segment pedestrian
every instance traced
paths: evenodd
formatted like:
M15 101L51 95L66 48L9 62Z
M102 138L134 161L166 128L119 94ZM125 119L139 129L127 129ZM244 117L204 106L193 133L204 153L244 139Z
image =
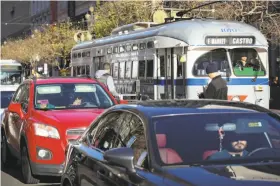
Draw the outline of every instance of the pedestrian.
M207 87L202 93L198 94L198 97L204 99L215 99L226 100L228 99L227 96L228 89L226 81L223 79L222 78L218 71L218 67L217 67L216 63L209 63L207 67L206 68L206 72L211 80Z
M104 84L112 94L115 97L119 97L119 95L116 90L114 83L114 81L111 75L110 74L110 66L107 62L105 65L104 63L104 70L100 70L96 71L95 76L95 78Z

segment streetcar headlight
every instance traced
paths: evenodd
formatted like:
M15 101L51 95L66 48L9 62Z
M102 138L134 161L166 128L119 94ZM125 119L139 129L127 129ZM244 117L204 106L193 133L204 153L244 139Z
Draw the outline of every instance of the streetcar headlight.
M58 130L54 127L47 125L39 123L34 123L35 135L45 137L51 138L60 139L60 136Z

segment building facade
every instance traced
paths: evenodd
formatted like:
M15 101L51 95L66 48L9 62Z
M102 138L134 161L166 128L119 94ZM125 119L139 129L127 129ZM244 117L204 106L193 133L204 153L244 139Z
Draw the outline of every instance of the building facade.
M31 1L30 4L30 18L32 23L32 27L33 29L39 27L44 24L50 24L52 20L51 19L51 8L50 10L51 5L50 1Z
M1 21L2 25L1 30L1 42L3 42L9 38L14 37L19 37L23 35L24 34L28 34L30 30L31 26L30 15L30 2L28 1L1 1Z

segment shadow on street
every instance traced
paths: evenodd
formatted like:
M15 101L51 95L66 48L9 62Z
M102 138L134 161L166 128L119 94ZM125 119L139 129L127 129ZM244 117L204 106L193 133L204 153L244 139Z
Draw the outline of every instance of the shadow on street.
M2 163L1 165L1 172L3 172L9 175L14 179L19 181L20 182L24 185L23 181L22 180L21 169L20 165L16 164L13 164L6 168L7 167L3 167ZM47 178L41 181L39 185L42 186L59 186L60 184L59 182L60 180L56 178L50 177ZM2 183L5 182L4 177L2 177L1 182L1 185L3 185ZM56 183L51 182L51 181L55 181Z

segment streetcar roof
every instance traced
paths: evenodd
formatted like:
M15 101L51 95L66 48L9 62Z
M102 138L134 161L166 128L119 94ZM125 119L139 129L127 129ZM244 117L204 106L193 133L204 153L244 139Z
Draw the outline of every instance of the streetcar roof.
M136 31L129 32L129 34L108 36L103 38L97 39L90 41L83 42L74 46L73 50L77 50L85 48L89 48L99 46L108 45L116 43L121 42L132 40L143 39L151 37L158 36L168 37L180 40L191 46L205 46L205 37L208 36L254 36L256 40L255 42L255 46L267 46L268 44L267 40L263 34L256 28L243 22L222 20L196 19L188 20L174 22Z

